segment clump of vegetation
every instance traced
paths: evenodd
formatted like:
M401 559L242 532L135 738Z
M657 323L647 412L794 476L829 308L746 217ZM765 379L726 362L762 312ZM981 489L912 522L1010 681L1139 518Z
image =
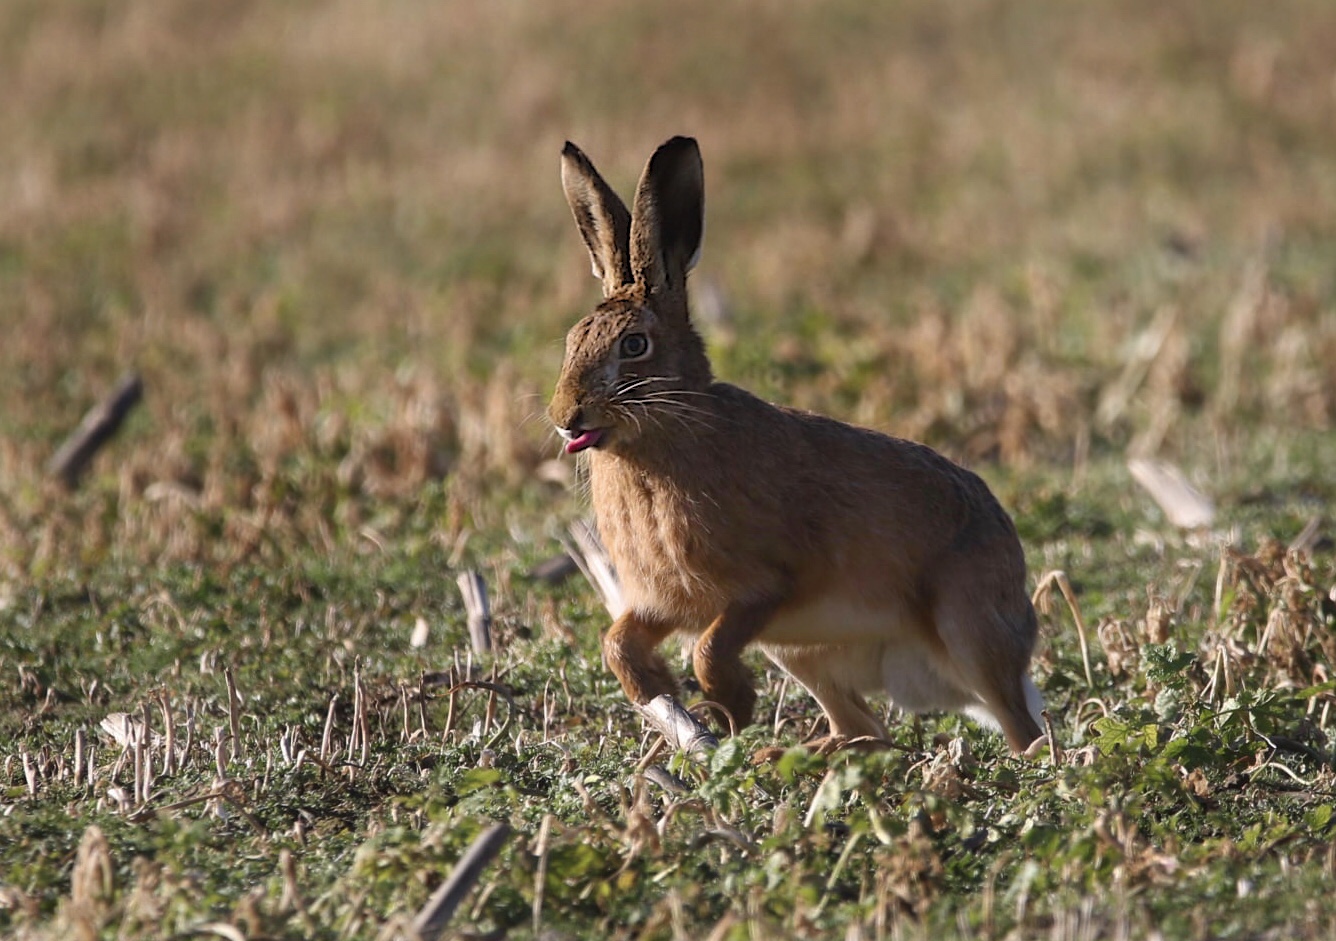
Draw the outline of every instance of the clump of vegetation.
M511 833L449 922L455 936L664 938L821 937L1327 937L1331 929L1336 554L1331 541L1336 380L1336 100L1332 95L1336 8L1313 0L1269 4L901 4L885 9L839 0L804 9L688 2L671 10L615 3L198 5L17 0L0 9L0 758L0 933L20 938L411 937L416 916L480 832L502 822ZM628 706L597 652L606 617L585 581L537 577L585 510L577 468L561 459L541 415L566 328L597 296L556 180L561 141L576 138L623 189L649 149L674 132L698 137L709 169L709 250L692 290L718 373L770 397L925 440L980 470L1016 517L1042 597L1045 642L1037 666L1062 752L1019 761L995 737L954 716L896 725L890 750L750 762L757 749L803 741L820 713L801 691L758 661L761 721L701 761L666 755ZM144 377L144 400L74 492L48 479L44 465L79 417L129 369ZM1209 529L1180 533L1129 478L1127 456L1172 460L1216 505ZM490 591L493 651L473 652L455 576L478 571Z

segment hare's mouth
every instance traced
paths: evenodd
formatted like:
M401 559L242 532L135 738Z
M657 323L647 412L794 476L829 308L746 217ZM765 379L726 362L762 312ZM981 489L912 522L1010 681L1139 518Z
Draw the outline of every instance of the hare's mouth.
M563 430L562 435L568 439L565 448L566 453L573 454L591 447L595 447L603 440L607 429L595 428L581 431L577 433Z

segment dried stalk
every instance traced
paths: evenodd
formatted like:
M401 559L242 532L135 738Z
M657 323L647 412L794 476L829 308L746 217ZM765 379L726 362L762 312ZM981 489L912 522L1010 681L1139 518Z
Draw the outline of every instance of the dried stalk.
M565 547L577 565L598 591L610 615L615 619L627 609L617 575L606 550L603 546L593 525L588 520L579 520L571 524L569 530L573 543Z
M1313 550L1320 541L1322 533L1322 517L1313 517L1309 521L1295 538L1289 544L1288 548L1290 552L1298 553L1307 557L1311 557Z
M313 931L315 926L309 914L307 906L299 890L294 859L290 850L282 849L279 855L279 867L283 884L283 888L279 906L280 911L296 911L305 930L309 932Z
M571 556L563 553L536 564L527 574L528 578L554 585L560 584L569 576L579 570L579 567Z
M1214 522L1215 510L1212 501L1190 484L1178 468L1168 462L1139 459L1128 460L1128 469L1135 481L1143 487L1161 509L1170 523L1179 528L1187 530L1205 529Z
M360 666L354 666L354 694L352 723L346 751L346 758L349 763L354 762L360 738L362 725L361 718L364 707L360 674Z
M489 828L477 837L455 866L450 875L423 907L413 921L413 929L421 941L435 941L440 937L458 906L481 876L484 869L498 853L510 835L508 824L500 823Z
M146 700L142 705L142 726L137 747L137 764L142 770L142 777L139 789L135 796L136 803L140 804L147 803L151 792L153 781L151 742L152 738L151 725L151 713L149 704Z
M355 710L354 710L360 748L359 761L360 766L365 767L368 761L369 751L369 729L367 717L367 696L358 667L355 671L356 695Z
M85 758L87 739L85 730L82 726L75 731L74 740L74 765L72 771L72 780L77 784L81 779Z
M224 671L228 700L229 725L232 738L231 749L231 759L235 761L241 758L241 739L240 716L239 710L240 700L231 667L227 666Z
M538 861L535 874L534 895L532 910L533 930L535 937L540 937L545 885L547 878L549 840L553 818L552 814L544 814L541 823L535 851Z
M122 377L110 394L86 413L79 425L63 443L47 464L48 472L70 490L76 489L84 472L94 456L115 434L126 416L142 397L142 381L138 375L131 373Z
M1041 711L1050 754L1050 765L1055 767L1061 763L1063 755L1062 751L1054 733L1051 715L1047 709Z
M1123 417L1136 393L1147 377L1154 362L1159 356L1176 324L1177 312L1171 308L1165 308L1158 312L1153 322L1137 335L1120 376L1104 389L1096 409L1095 418L1096 428L1105 429L1112 427Z
M474 570L467 570L459 575L457 581L462 594L467 613L468 627L473 651L478 654L489 653L493 650L491 634L492 619L486 584L480 573Z
M420 672L419 683L417 690L416 701L418 708L418 716L420 729L424 742L429 734L428 733L426 711L426 700L427 698L425 673Z
M644 768L643 775L646 780L655 784L672 794L682 794L689 793L690 789L686 782L666 769L661 765L652 765Z
M1086 681L1089 688L1094 688L1085 623L1070 583L1064 571L1054 570L1046 574L1040 581L1032 597L1032 603L1038 608L1046 598L1053 584L1057 585L1068 605L1075 622Z
M186 710L186 738L182 749L183 759L183 764L190 760L195 742L196 720L196 703L188 698Z
M214 753L217 776L219 780L226 780L227 756L227 735L221 727L215 729L214 738Z
M332 740L338 697L336 692L331 698L323 731L319 756L321 765L325 765L329 761L332 750Z
M718 746L718 739L703 726L670 694L662 694L647 704L635 707L650 725L663 735L671 747L696 757L705 757Z
M163 765L163 776L171 776L175 771L175 735L174 724L170 704L170 694L164 690L159 693L159 703L164 722L164 745L165 751Z

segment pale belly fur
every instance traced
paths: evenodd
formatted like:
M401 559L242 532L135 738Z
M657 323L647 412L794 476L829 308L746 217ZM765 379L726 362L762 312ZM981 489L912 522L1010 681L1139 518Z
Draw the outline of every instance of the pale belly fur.
M867 607L843 599L826 597L806 606L780 612L757 640L768 657L820 698L824 692L843 689L864 693L884 692L898 708L915 712L943 709L958 709L978 704L980 698L962 684L940 646L928 641L930 627L915 623L910 611L891 607Z

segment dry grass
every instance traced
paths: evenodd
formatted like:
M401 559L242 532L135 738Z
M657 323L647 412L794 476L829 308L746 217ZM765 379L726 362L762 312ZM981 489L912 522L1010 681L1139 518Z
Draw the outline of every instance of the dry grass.
M145 373L148 403L98 484L118 497L91 543L135 555L198 556L184 506L267 512L266 481L297 456L340 465L343 485L376 499L449 472L521 480L536 466L545 430L534 415L555 367L561 330L593 295L553 179L561 137L577 138L625 185L654 141L682 130L701 137L710 172L710 248L700 279L723 297L729 320L714 333L726 373L779 397L920 437L967 456L1066 461L1108 446L1181 456L1232 452L1263 415L1269 429L1328 429L1336 396L1336 327L1330 257L1336 208L1333 12L1324 4L1085 5L1078 14L1037 3L869 10L847 2L796 11L763 3L652 11L603 2L523 8L505 4L228 6L136 4L9 4L0 130L0 317L13 325L0 352L6 564L14 575L76 541L39 523L61 511L37 494L41 464L65 427L127 367Z

